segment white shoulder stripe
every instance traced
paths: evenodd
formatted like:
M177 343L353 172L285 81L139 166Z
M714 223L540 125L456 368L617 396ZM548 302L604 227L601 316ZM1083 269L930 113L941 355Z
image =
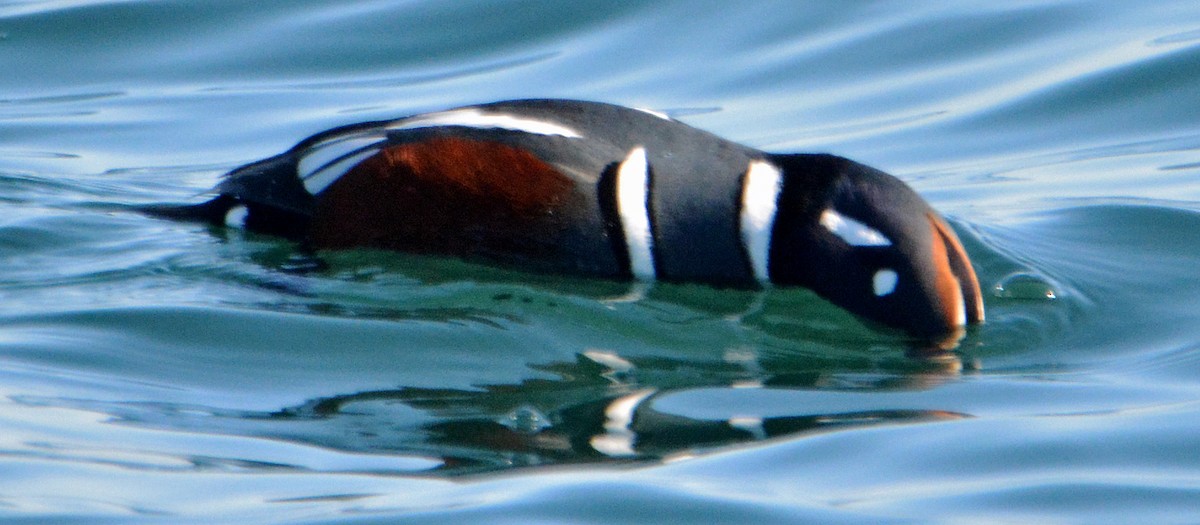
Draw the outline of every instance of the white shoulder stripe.
M305 150L298 164L297 173L302 179L306 179L335 162L364 148L385 140L387 132L379 130L370 133L362 134L351 134L329 138L314 145Z
M772 231L777 213L778 198L782 187L782 175L779 169L772 164L761 160L757 160L750 163L744 177L740 216L740 227L743 245L748 256L756 279L761 282L769 282L769 258Z
M317 195L326 189L343 175L359 163L376 154L383 148L379 146L372 146L343 157L332 163L326 165L302 180L306 189L311 195Z
M503 129L541 135L553 135L571 138L582 138L579 133L573 129L557 123L500 113L485 113L477 108L465 108L427 114L397 121L387 126L388 130L402 130L444 126L459 126L486 129Z
M624 234L630 260L630 270L635 278L645 280L655 279L656 275L653 261L652 246L652 236L648 206L649 169L645 149L639 146L633 149L619 166L616 177L616 205Z
M820 218L820 224L851 246L892 246L891 240L880 232L854 219L842 215L832 209L825 209Z

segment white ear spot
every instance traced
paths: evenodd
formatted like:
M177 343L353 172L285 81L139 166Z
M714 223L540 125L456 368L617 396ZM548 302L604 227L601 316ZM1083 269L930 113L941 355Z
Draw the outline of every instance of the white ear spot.
M842 215L832 209L825 209L820 218L820 224L851 246L891 246L893 242L880 232L854 219Z
M483 129L502 129L540 135L552 135L570 138L579 138L583 136L573 129L557 123L500 113L484 113L478 108L465 108L427 114L396 121L387 126L387 130L401 130L445 126L458 126Z
M872 280L874 295L881 297L891 294L895 289L898 282L898 275L893 269L881 269L874 273Z

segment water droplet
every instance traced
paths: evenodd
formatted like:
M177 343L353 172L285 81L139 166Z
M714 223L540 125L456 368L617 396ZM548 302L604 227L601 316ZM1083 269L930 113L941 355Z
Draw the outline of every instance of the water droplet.
M507 414L501 419L500 423L519 432L530 433L535 433L553 425L547 416L535 408L527 406L523 406L513 410Z
M1049 280L1042 276L1026 272L1015 272L1001 279L993 288L993 292L996 297L1009 299L1024 300L1053 300L1058 298L1059 294Z

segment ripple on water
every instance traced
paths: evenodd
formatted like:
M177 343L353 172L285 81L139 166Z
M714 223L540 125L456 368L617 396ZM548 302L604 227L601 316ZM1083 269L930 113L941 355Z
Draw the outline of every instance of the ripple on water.
M1060 295L1047 277L1028 272L1016 272L1001 278L992 288L994 295L999 298L1021 300L1055 300Z

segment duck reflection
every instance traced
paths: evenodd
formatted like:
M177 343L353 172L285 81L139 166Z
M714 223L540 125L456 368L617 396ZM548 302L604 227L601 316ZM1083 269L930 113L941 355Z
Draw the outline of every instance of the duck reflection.
M626 359L609 351L591 350L579 354L574 362L536 367L554 378L536 378L509 385L492 385L476 389L401 388L327 397L283 410L269 417L277 423L318 420L335 424L343 433L320 432L321 446L375 453L395 451L433 455L442 460L441 474L458 475L522 467L603 462L646 462L667 461L739 444L857 427L961 418L967 415L948 411L916 409L821 410L817 407L794 406L796 413L779 413L778 403L757 409L753 402L726 409L705 405L705 396L736 400L739 394L798 391L828 391L869 392L928 389L957 376L960 368L956 360L926 361L909 373L834 375L819 372L773 374L749 365L733 351L724 362L689 363L668 359ZM396 428L413 421L417 428Z

